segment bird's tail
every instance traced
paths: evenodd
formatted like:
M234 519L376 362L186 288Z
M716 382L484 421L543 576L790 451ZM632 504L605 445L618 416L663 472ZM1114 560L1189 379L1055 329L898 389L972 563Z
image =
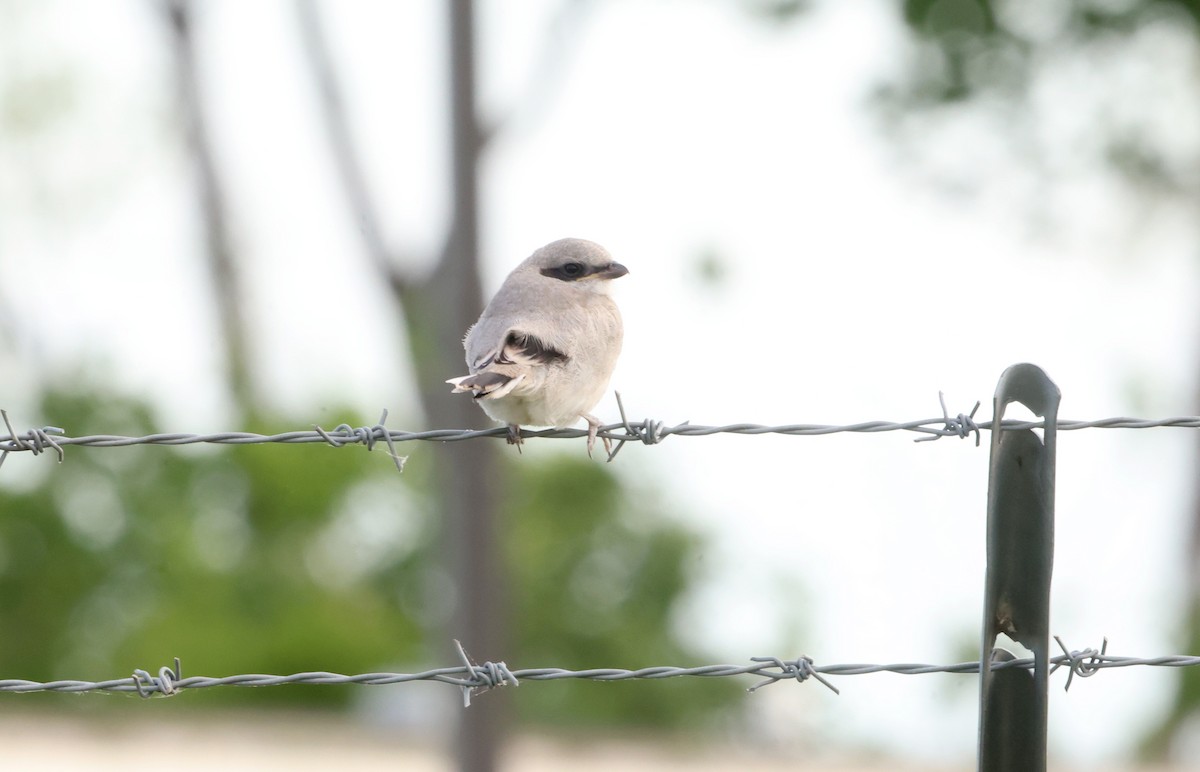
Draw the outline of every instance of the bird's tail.
M510 393L524 378L524 374L516 375L511 375L489 370L485 370L475 374L449 379L445 382L454 386L453 393L471 392L474 399L498 399Z

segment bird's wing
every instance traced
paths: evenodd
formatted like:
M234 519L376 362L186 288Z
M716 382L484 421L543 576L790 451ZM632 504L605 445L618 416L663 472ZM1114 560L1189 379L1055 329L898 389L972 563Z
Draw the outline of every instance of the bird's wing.
M511 329L506 332L499 347L485 351L471 361L471 375L450 379L446 382L454 385L454 392L472 392L476 399L497 399L510 393L526 380L530 368L542 367L557 362L563 362L568 359L567 355L553 347L537 336L521 330Z
M498 354L496 361L504 364L542 365L568 360L567 355L532 333L516 330L510 330L505 339L504 345Z
M504 365L540 366L568 360L568 356L563 352L555 348L539 337L529 332L516 329L509 329L504 336L501 345L480 355L473 360L471 370L478 372L495 364Z

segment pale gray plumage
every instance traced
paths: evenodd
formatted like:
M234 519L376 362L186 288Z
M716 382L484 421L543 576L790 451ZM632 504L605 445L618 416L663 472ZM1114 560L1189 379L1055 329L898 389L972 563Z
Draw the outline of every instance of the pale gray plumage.
M600 245L581 239L562 239L541 247L512 271L464 339L469 375L448 379L457 392L470 392L489 416L509 425L509 443L520 445L520 425L565 427L582 418L589 423L588 450L590 455L600 422L588 413L604 394L621 349L623 330L620 314L609 294L611 280L629 272Z

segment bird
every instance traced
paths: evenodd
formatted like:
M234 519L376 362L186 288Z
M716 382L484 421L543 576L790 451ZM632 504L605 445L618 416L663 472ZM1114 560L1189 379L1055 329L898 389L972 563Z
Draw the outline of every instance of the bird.
M510 273L463 340L469 374L448 379L455 393L470 393L489 417L508 425L507 441L521 451L521 425L567 427L582 419L588 423L587 451L590 458L601 422L590 413L606 391L623 344L622 317L610 294L613 281L629 272L600 244L580 238L564 238L540 247ZM611 441L604 436L603 444L611 459Z

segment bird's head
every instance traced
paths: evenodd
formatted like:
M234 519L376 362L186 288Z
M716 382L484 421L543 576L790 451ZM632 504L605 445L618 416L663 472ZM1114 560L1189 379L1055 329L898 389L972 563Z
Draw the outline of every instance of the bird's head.
M519 267L549 280L565 282L586 291L608 293L611 280L627 275L629 269L614 260L607 250L598 244L583 239L565 238L551 243L537 250Z

